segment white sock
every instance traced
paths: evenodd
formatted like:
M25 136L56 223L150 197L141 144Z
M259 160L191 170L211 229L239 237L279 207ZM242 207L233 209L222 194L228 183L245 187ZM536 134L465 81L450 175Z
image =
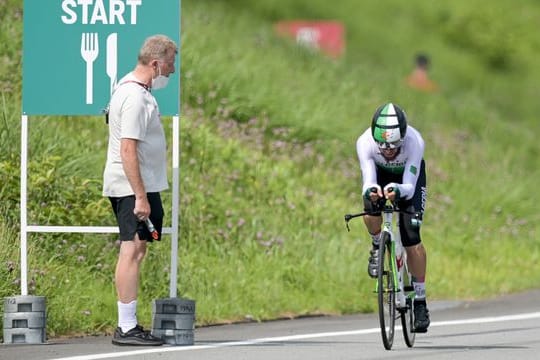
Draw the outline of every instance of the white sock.
M134 328L137 324L136 310L137 306L137 299L127 304L123 303L119 301L117 302L118 308L118 325L124 333Z
M425 286L425 282L414 282L413 280L413 285L415 292L415 299L424 300L425 300L426 296Z
M370 234L370 235L372 239L372 244L377 245L378 245L380 240L381 234L381 232L377 233L379 234Z

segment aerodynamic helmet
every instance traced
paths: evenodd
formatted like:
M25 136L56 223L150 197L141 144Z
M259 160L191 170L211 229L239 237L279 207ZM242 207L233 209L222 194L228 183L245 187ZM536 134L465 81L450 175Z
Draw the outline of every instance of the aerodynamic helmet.
M371 130L373 138L380 148L396 148L400 146L406 134L407 126L407 121L405 112L398 106L392 103L386 103L379 107L374 114L372 119Z

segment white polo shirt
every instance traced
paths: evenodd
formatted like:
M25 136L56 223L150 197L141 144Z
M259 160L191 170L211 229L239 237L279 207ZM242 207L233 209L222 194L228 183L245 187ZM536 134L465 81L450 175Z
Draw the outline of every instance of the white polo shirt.
M120 142L122 138L137 139L137 152L140 171L146 192L159 192L168 188L166 143L164 130L161 122L158 104L152 94L134 81L139 81L130 73L120 80L111 98L109 112L109 136L107 158L103 176L103 195L110 197L122 197L134 194L124 171L120 154Z

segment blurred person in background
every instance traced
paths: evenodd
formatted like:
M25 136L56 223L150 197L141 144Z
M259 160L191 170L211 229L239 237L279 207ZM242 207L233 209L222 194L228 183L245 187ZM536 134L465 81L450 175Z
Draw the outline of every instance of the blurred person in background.
M430 62L429 57L424 54L417 54L415 58L415 67L411 73L405 79L408 86L417 90L425 92L435 92L439 90L439 86L433 81L429 78L428 73Z

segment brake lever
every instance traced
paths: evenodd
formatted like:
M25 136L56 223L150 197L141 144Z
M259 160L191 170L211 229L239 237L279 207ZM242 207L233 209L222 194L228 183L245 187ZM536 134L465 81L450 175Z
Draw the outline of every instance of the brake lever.
M345 214L344 219L346 223L346 227L348 232L350 232L349 222L352 218L353 217L349 214Z

